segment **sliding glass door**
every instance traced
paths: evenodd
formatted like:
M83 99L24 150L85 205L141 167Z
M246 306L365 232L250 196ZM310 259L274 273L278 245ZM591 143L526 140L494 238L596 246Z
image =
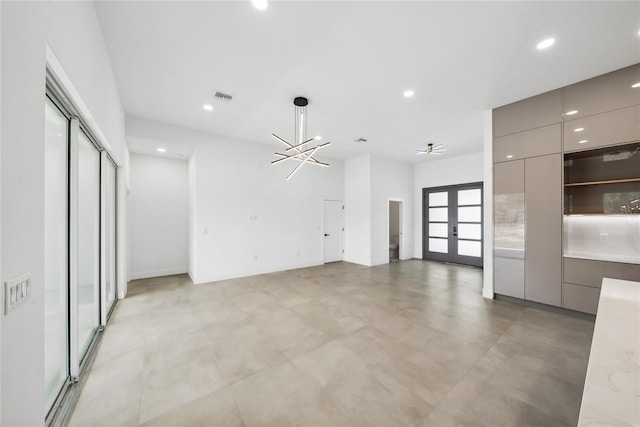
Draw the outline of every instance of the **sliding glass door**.
M111 311L116 300L116 234L117 228L116 205L117 171L115 166L109 157L103 152L102 160L103 174L103 184L102 189L104 197L103 200L103 251L104 255L103 260L104 265L103 314L103 322L106 322L108 316Z
M50 409L63 387L69 375L68 366L68 262L67 240L68 232L68 132L68 119L63 113L48 97L45 106L45 202L44 206L45 220L44 224L45 230L45 259L44 304L45 340L44 346L45 356L45 406Z
M117 240L117 166L82 121L73 112L73 106L64 102L67 98L48 83L45 104L45 181L44 238L45 242L44 349L44 394L47 424L55 423L56 411L82 375L99 333L107 323L108 316L117 301Z
M78 361L82 360L100 324L99 286L100 268L99 262L100 254L100 153L85 134L81 130L76 141L77 147L77 213L76 224L77 263L74 267L77 272L76 288L77 296L77 325Z

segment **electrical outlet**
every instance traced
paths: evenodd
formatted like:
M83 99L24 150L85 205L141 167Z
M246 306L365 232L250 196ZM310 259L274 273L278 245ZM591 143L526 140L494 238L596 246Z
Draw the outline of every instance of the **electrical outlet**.
M4 283L4 291L5 315L10 313L31 296L31 288L30 273L27 273Z
M608 233L600 233L600 242L607 242L608 240Z

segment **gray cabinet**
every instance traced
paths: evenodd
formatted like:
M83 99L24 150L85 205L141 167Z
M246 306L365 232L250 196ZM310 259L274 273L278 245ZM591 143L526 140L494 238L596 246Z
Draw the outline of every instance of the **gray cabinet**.
M565 152L588 150L599 147L617 145L640 140L640 106L632 106L621 109L577 119L565 122L563 143Z
M560 123L552 125L521 132L501 137L495 138L494 143L494 162L500 162L526 158L556 153L560 153L562 149L562 127Z
M494 164L494 288L496 293L561 307L562 295L562 258L561 231L562 207L561 172L562 163L560 153Z
M602 182L613 178L601 178L592 183L572 177L566 184L563 179L563 156L570 156L567 160L574 174L578 163L582 164L587 151L594 153L615 145L617 149L640 140L640 86L633 88L640 80L640 63L630 67L519 101L493 110L494 216L494 289L496 293L589 313L596 312L602 276L640 281L640 267L636 264L630 264L583 260L565 258L563 271L563 223L564 197L568 202L567 214L580 213L605 214L605 204L618 203L612 193L635 193L621 187L609 192L617 183ZM620 170L622 154L606 157L608 170L615 161ZM595 199L602 201L596 210L592 206ZM566 252L577 257L581 254ZM615 258L624 262L628 258ZM565 183L567 190L563 197Z
M564 260L564 275L563 273L564 282L579 285L600 288L603 277L625 280L636 281L640 280L640 264L625 263L565 257Z
M562 122L563 112L563 98L562 89L559 89L522 100L493 110L493 136L498 137Z
M600 288L581 286L567 283L563 283L563 307L572 310L592 314L596 314L597 310L600 293Z
M524 299L525 279L524 274L525 254L524 250L525 242L525 236L524 159L496 164L494 168L494 281L495 293Z
M600 290L603 278L607 277L610 278L635 281L640 280L640 265L636 264L584 259L565 257L564 261L563 284L563 307L573 310L592 314L596 314Z
M640 82L640 63L632 66L577 83L564 88L564 101L565 113L575 111L576 113L569 115L565 114L565 120L571 120L581 117L602 113L640 104L640 87L636 88L631 87L636 83Z
M560 154L525 159L525 197L526 215L525 252L526 256L525 265L525 299L546 304L557 306L561 306L562 260L562 188L560 184L562 180L562 158Z

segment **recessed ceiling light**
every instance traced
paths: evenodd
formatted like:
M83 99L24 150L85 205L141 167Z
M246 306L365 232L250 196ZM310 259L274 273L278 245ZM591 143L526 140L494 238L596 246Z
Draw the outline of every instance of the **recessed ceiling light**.
M584 139L586 140L581 140L577 143L582 144L589 142L587 141L589 140Z
M630 87L635 88L639 88L640 86L640 82L638 82L634 84Z
M158 150L157 151L161 153L167 152L166 151L166 149L161 147L156 149Z
M207 111L213 111L213 106L209 104L205 104L204 106L203 104L203 109L205 109Z
M544 40L543 40L537 44L536 48L539 50L543 50L548 48L554 44L555 43L555 39L553 38L548 38Z
M268 1L266 0L251 0L251 2L255 8L259 10L263 10L267 9L268 5Z
M322 136L320 135L318 135L313 138L316 140L322 140Z
M412 90L406 90L403 94L404 97L406 98L410 98L414 96L415 94L416 93Z
M513 158L513 155L508 155L505 157L509 159Z
M575 132L580 132L584 130L584 128L580 127L579 128L575 128L574 131Z
M578 113L578 110L572 110L565 113L567 115L574 115Z

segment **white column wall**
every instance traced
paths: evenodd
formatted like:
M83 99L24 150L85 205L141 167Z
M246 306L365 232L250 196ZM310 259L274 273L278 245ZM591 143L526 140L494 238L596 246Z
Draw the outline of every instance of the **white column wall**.
M345 165L345 255L345 261L369 266L372 265L371 236L372 225L371 206L371 156L367 154L346 160Z
M414 196L412 191L414 179L414 166L398 161L372 156L371 161L371 174L372 178L371 185L371 241L372 265L384 264L389 262L389 241L388 237L389 219L389 200L395 200L402 201L402 235L400 251L401 260L413 258L414 220Z
M484 164L483 168L484 180L483 194L484 196L483 205L484 209L483 228L484 233L483 284L483 297L492 299L494 296L494 241L493 237L494 233L493 222L493 133L492 110L484 111Z

